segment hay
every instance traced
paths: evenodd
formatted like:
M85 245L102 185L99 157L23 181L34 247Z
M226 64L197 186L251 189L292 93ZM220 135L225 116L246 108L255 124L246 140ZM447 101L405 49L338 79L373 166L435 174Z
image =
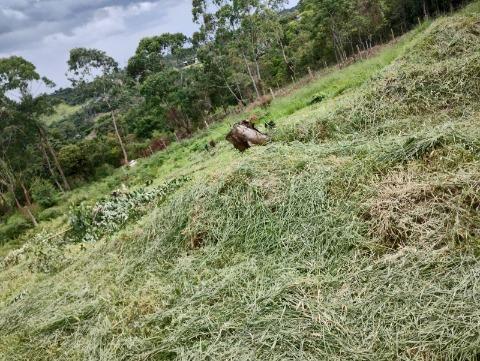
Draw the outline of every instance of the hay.
M406 171L400 171L389 175L376 187L378 195L369 206L367 217L370 222L370 234L373 239L378 239L386 246L390 248L411 245L418 245L436 248L444 246L452 242L459 244L476 239L480 236L480 188L479 173L475 172L465 174L449 175L441 174L421 175Z

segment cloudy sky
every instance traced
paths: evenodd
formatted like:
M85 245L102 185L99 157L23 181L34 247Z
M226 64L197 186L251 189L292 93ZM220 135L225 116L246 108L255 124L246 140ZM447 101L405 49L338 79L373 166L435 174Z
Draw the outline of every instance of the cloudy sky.
M68 85L65 75L68 53L71 48L82 46L102 49L115 58L123 65L134 52L138 43L141 38L165 32L182 32L190 36L196 29L191 19L191 0L27 0L0 0L0 57L19 55L34 63L41 75L45 75L61 86Z
M196 29L191 14L191 0L0 0L0 57L19 55L34 63L42 76L47 76L60 86L69 86L65 76L67 59L69 50L75 47L91 47L101 49L118 60L121 65L126 65L127 60L134 52L141 38L167 32L182 32L190 36ZM290 7L296 4L299 0L289 0Z

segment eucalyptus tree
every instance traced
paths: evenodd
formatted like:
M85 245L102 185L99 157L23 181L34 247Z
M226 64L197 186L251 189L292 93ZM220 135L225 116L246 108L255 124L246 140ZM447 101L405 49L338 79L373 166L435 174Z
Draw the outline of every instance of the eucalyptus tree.
M31 120L31 114L25 112L22 108L23 104L19 106L20 110L15 109L8 115L3 118L0 127L0 147L1 157L9 166L13 170L16 180L16 185L22 190L27 205L31 206L29 191L31 180L44 174L43 169L44 166L39 148L44 142L41 137L37 127Z
M117 62L103 51L95 49L79 48L71 49L68 63L69 79L74 87L80 89L87 89L99 100L105 104L109 112L117 139L123 155L123 163L128 166L129 160L125 145L119 130L116 114L116 111L123 106L128 100L128 88L126 85L126 80L121 73Z
M185 47L190 41L187 36L181 33L167 33L157 36L149 37L141 39L134 55L129 59L127 69L128 74L133 77L142 82L150 75L164 70L166 66L173 65L180 67L180 60L184 51Z
M235 84L227 80L238 78L230 75L242 72L249 78L256 97L260 97L264 90L264 78L265 64L270 64L268 57L271 53L273 48L278 49L283 55L283 59L291 74L293 73L291 63L288 58L280 21L280 11L285 5L285 0L216 0L212 2L201 0L194 0L192 14L195 21L201 26L197 37L203 40L203 47L210 47L210 62L224 65L219 67L224 85L236 99L243 99ZM240 63L242 68L237 67Z
M26 120L26 116L17 110L18 104L9 98L2 92L0 95L0 193L9 193L17 208L29 218L33 225L37 226L37 222L29 207L31 205L29 193L25 184L38 169L38 163L32 152L33 146L36 143L38 134L34 128ZM22 205L17 192L20 188L23 191L26 205ZM5 82L3 82L2 90L6 90ZM9 78L14 82L14 78ZM6 201L4 197L2 195L3 200Z
M0 59L0 92L4 99L4 104L8 104L8 108L15 114L14 118L18 119L17 125L21 125L24 130L27 128L35 129L38 135L39 141L39 147L44 154L48 163L50 164L50 156L63 184L63 188L58 182L60 190L70 190L70 186L65 176L57 155L55 150L50 142L47 130L45 125L42 121L43 115L50 114L53 110L53 105L51 101L44 92L36 97L31 90L34 84L49 88L55 85L48 78L42 77L38 74L34 65L21 57L13 56L8 58ZM49 167L52 178L56 181L57 176L52 167Z
M216 0L210 5L205 1L195 0L193 3L193 8L192 12L194 20L200 25L200 32L207 43L215 44L214 49L217 53L227 55L230 61L227 63L235 63L237 58L241 60L257 97L260 97L259 81L258 76L252 68L248 58L252 56L248 37L241 33L242 22L246 16L255 11L259 3L258 0L246 0L242 1L234 0Z
M41 157L34 150L40 148L50 164L50 156L63 182L61 189L69 190L70 186L64 174L55 150L50 142L46 127L42 120L43 116L53 111L53 104L45 93L34 95L32 89L34 85L44 87L54 87L54 83L38 74L33 64L18 56L11 57L0 59L0 98L2 110L2 116L0 121L2 154L2 173L5 177L4 181L10 182L10 191L15 188L11 181L16 178L16 184L22 188L26 201L31 203L26 184L34 173L35 166L39 165ZM58 175L50 165L52 179L56 181Z

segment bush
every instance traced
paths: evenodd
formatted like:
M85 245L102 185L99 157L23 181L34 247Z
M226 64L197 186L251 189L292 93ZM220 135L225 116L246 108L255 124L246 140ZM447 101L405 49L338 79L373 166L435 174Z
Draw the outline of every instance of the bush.
M6 223L0 226L0 245L19 236L24 232L32 226L25 218L23 218L20 214L16 213L9 218Z
M95 179L101 179L106 177L112 175L115 169L116 168L112 165L107 163L101 165L95 169Z
M47 221L58 217L62 215L62 213L57 207L53 208L49 208L42 211L38 214L38 220L41 221Z
M31 191L33 199L36 202L41 206L47 208L52 206L57 203L58 192L52 184L46 180L42 179L36 179L33 183L31 187Z
M70 210L69 222L71 227L69 234L72 241L96 241L106 234L116 232L128 222L133 220L144 214L148 208L155 202L163 201L169 195L189 180L188 177L182 177L174 180L169 181L158 187L146 188L140 188L131 192L114 191L111 196L104 199L98 202L92 207L83 203L77 206L72 206Z

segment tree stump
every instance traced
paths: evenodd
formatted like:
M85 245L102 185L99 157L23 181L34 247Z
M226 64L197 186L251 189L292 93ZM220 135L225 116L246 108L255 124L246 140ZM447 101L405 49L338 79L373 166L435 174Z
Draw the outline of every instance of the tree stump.
M251 122L246 120L236 123L226 137L227 140L238 150L242 152L254 145L265 145L269 140L268 136L262 133L258 130L255 127Z

